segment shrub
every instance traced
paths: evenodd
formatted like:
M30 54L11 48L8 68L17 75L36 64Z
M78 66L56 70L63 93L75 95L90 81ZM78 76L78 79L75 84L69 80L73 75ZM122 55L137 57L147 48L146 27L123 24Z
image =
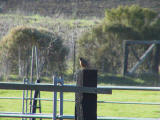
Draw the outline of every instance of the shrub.
M29 66L30 61L31 51L33 46L36 46L38 50L39 56L39 62L40 66L45 62L45 69L51 70L50 74L51 73L56 72L62 72L65 68L65 56L67 55L68 51L68 49L63 45L63 41L62 38L55 34L47 30L40 28L35 28L22 26L18 26L18 27L11 29L7 35L0 41L0 53L1 57L0 58L3 63L5 63L9 65L12 72L18 72L18 68L22 70L21 71L23 74L26 73L27 69L28 64Z

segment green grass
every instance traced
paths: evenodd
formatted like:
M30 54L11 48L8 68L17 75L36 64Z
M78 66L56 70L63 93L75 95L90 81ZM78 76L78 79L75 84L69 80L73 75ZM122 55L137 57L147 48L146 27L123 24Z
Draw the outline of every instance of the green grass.
M124 117L129 117L154 118L159 118L160 116L160 110L159 106L153 105L139 105L119 104L99 103L98 104L98 116L105 116ZM107 101L136 102L151 102L160 103L160 92L139 91L120 91L114 90L112 95L98 95L98 100ZM21 112L22 110L22 100L8 100L0 99L0 111L13 112ZM1 90L0 93L0 97L22 97L22 91L18 91L14 90L13 91L9 90ZM74 102L64 102L64 114L73 115L74 115ZM52 113L52 101L42 101L42 112L45 113ZM53 94L52 92L51 92L41 92L41 98L51 98L52 100ZM64 99L69 99L74 100L74 94L72 93L65 93L64 95ZM0 120L11 120L11 117L10 119L6 118L0 118ZM21 120L19 119L13 118L15 119L13 120Z
M101 85L110 85L127 86L156 86L155 81L156 81L156 77L153 75L149 74L145 74L137 76L128 76L124 77L123 75L118 74L102 73L98 73L98 84ZM76 82L73 79L72 69L68 69L65 73L63 77L64 77L65 83L66 84L72 83L72 84ZM8 80L7 81L10 82L22 82L22 79L24 79L17 76L19 75L15 75L13 74L8 76ZM41 77L41 82L46 83L53 83L52 77L51 76L49 77L43 76L45 77ZM6 81L5 77L1 77L0 80L2 81ZM36 80L36 75L35 78Z
M12 23L9 24L12 24L13 23L17 25L28 25L35 26L35 27L39 26L47 28L51 28L51 26L53 26L57 24L64 26L75 27L84 27L88 26L86 27L92 26L99 23L101 21L98 19L69 19L61 18L57 18L46 16L42 16L37 14L28 16L16 14L0 14L0 16L1 20L5 20L5 22L12 20Z
M126 117L130 117L151 118L160 118L160 106L156 105L145 105L125 104L118 104L102 103L98 103L98 116ZM123 77L122 75L116 74L118 75L112 74L107 73L105 74L99 73L98 78L98 84L107 86L108 85L112 85L125 86L123 85L132 86L154 86L155 81L156 79L154 76L145 74L134 77L133 76ZM140 91L122 91L114 90L112 95L98 95L98 100L101 101L111 101L118 102L116 101L125 102L149 102L160 103L160 92ZM0 99L0 111L15 112L21 112L22 110L22 100L8 100ZM22 91L0 90L0 97L22 97ZM74 102L64 102L64 114L73 115L74 115L74 106L75 106ZM42 101L42 112L45 113L52 113L52 102L50 101ZM66 84L71 84L75 83L72 78L72 72L68 71L64 77L66 77L64 79ZM10 75L8 81L13 82L17 82L23 81L16 75ZM41 98L51 98L52 100L53 94L54 93L50 92L41 92ZM74 94L72 93L65 93L64 95L64 99L69 99L74 100ZM47 77L42 77L42 82L48 83L52 83L52 79ZM0 118L0 120L12 120L12 118ZM21 120L17 118L17 119L13 118L16 120Z
M148 74L143 74L136 76L127 76L123 77L125 76L118 74L101 73L100 73L98 76L98 84L103 85L109 84L110 85L128 86L155 86L156 84L155 85L156 81L156 77L154 75Z

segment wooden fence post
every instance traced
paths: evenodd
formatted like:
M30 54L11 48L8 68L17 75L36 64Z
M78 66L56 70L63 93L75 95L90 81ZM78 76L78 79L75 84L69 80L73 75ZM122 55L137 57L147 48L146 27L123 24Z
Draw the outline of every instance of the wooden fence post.
M127 68L128 70L128 55L129 51L127 41L124 41L123 44L123 51L124 57L123 66L124 64L123 69L123 76L125 76L128 72Z
M76 101L75 106L75 120L97 120L97 94L87 93L76 93L75 96ZM82 87L97 87L97 70L85 69L84 70L80 70L77 75L77 86Z

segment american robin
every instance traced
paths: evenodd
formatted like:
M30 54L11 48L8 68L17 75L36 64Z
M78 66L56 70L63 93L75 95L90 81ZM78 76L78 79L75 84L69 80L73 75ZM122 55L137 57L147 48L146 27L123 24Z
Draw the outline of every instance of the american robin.
M79 58L80 66L85 69L89 67L89 66L88 62L83 58L81 57Z

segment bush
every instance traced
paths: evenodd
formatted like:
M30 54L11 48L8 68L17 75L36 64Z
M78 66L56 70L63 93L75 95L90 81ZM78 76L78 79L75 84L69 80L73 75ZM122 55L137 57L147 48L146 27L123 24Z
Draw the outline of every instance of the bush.
M142 8L136 5L132 5L134 6L119 6L118 8L108 9L106 11L104 20L102 21L100 25L95 27L90 31L86 33L80 38L78 43L79 47L79 56L85 57L85 58L89 59L92 65L97 68L101 71L103 71L115 73L120 73L123 67L123 51L122 46L123 40L155 40L160 39L159 33L160 31L160 20L157 13L151 10L146 8ZM145 47L141 47L143 48L137 47L141 49L139 49L138 53L142 53L147 48Z
M38 50L39 56L39 63L41 67L44 62L46 62L44 70L52 71L49 73L58 72L63 72L65 68L65 57L67 54L68 53L68 49L63 45L63 41L62 38L55 34L47 30L39 28L35 28L22 26L18 26L18 27L11 29L7 35L0 41L0 53L1 57L0 58L2 62L3 60L3 65L5 62L5 68L8 64L11 71L12 72L17 73L19 67L19 72L22 72L23 74L27 72L27 66L28 66L30 62L30 58L33 45L34 46L36 46Z

